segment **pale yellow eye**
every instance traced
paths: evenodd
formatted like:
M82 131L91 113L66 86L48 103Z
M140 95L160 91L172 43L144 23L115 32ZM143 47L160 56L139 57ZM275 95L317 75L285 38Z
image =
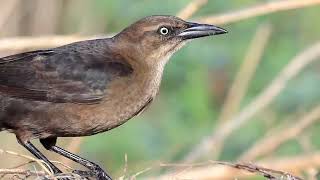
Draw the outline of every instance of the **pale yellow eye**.
M159 34L166 35L169 33L169 29L165 27L161 27L159 31L161 33Z

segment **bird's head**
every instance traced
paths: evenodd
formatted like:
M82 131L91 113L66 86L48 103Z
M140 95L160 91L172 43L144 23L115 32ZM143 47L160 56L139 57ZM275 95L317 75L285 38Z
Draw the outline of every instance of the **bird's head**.
M134 23L114 37L120 42L120 46L124 48L130 49L129 56L131 56L135 59L145 61L142 63L153 64L158 62L165 64L171 55L184 45L189 40L202 37L215 35L227 33L227 31L219 27L213 25L188 22L176 17L172 16L150 16L142 19Z

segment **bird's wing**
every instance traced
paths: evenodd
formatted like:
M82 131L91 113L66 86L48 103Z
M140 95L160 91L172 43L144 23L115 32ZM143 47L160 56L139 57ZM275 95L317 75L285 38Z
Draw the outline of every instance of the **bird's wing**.
M70 102L73 103L98 103L105 95L105 91L108 84L116 78L129 75L133 70L130 65L116 58L105 50L101 51L85 44L79 48L75 45L67 46L63 48L58 48L50 50L46 50L34 51L0 58L0 93L7 95L11 97L20 98L38 101L44 101L60 103Z

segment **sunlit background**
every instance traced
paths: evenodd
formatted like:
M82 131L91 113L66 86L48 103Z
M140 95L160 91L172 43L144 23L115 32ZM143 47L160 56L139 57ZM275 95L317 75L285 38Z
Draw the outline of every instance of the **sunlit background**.
M80 139L60 138L58 144L80 155L100 164L115 177L123 176L125 164L127 164L127 174L133 174L149 167L153 168L141 176L158 176L170 168L160 167L160 163L184 162L203 140L211 135L225 123L232 120L248 105L255 100L293 59L298 54L320 40L320 13L319 6L315 6L275 13L220 25L230 32L226 35L195 40L174 55L166 67L159 95L152 105L141 115L121 126L108 132ZM65 35L90 37L116 33L140 18L150 15L166 14L175 15L192 0L141 0L137 1L121 0L0 0L0 39L11 37ZM313 109L320 104L320 58L307 66L287 83L285 88L265 107L251 117L247 122L236 128L224 139L215 152L215 148L192 162L204 162L208 160L236 161L267 134L285 134L288 128L297 123ZM320 144L320 123L314 121L298 133L268 152L248 160L252 162L274 158L287 158L312 154L319 152ZM235 11L271 1L261 0L210 0L188 20L195 20L201 17ZM31 155L18 145L13 134L0 132L0 149L9 150L24 154ZM225 109L228 92L237 76L248 78L239 84L241 88L239 94L235 85L235 99L240 98L240 104L235 103L235 110L230 112ZM27 160L0 153L0 169L13 167ZM4 50L0 50L0 57L20 52L15 50ZM75 165L47 152L51 159L62 161L70 165ZM244 73L238 74L240 67L244 68ZM252 71L251 75L246 76L246 71ZM44 151L39 143L35 141L37 146ZM228 112L221 116L222 110ZM248 59L247 66L242 64ZM300 171L296 171L297 175L301 175ZM250 59L255 59L254 62L250 63ZM127 163L124 162L127 154ZM233 100L231 95L229 102ZM32 50L24 49L20 51Z

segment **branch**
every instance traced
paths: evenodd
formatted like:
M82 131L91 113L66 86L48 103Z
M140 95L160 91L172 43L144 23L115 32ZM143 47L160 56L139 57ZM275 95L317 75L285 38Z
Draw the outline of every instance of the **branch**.
M65 36L61 35L63 36L53 36L33 37L20 37L6 38L0 39L0 50L3 51L19 51L27 49L37 49L48 48L68 44L73 42L91 39L97 38L95 37L83 37L71 35L72 36Z
M283 143L298 136L304 130L309 127L318 120L320 119L320 106L318 106L312 110L304 115L300 120L295 123L294 123L289 127L284 129L277 133L273 133L271 136L267 136L258 142L251 148L242 155L239 159L242 161L251 161L260 156L262 156L272 152Z
M46 176L47 174L43 171L34 171L22 169L0 169L0 174L3 175L10 175L8 174L14 175L18 175L33 176Z
M223 180L239 178L250 177L258 175L264 175L265 173L274 175L281 176L279 179L296 180L301 179L285 172L288 172L298 174L303 171L312 168L320 168L320 153L318 152L313 154L303 155L278 159L271 159L253 164L239 163L231 163L211 161L211 165L207 163L207 165L201 167L197 166L187 165L189 164L184 165L185 169L171 173L166 174L160 177L154 178L155 179L163 180L170 179L216 179ZM223 166L217 166L216 164L225 165ZM173 167L182 167L178 165ZM243 173L243 170L248 171ZM249 171L250 173L246 173Z
M203 6L206 4L207 4L208 0L194 0L192 1L183 9L178 13L177 12L177 17L180 17L182 19L188 19L197 11Z
M77 174L71 173L62 173L55 175L49 175L43 171L38 171L22 169L0 169L0 179L4 178L5 176L10 175L13 177L9 179L15 179L14 177L21 175L26 176L24 177L20 177L17 179L27 179L31 177L35 177L35 179L55 180L62 179L82 180L86 180L89 178L82 177Z
M0 178L1 180L4 176L9 175L15 176L22 175L26 177L26 178L32 176L38 177L42 177L45 179L51 180L62 179L77 179L81 180L86 178L81 177L77 174L72 173L73 169L67 165L64 164L60 162L54 161L50 161L53 163L58 164L65 168L67 171L66 173L62 173L55 175L53 173L52 169L47 169L51 167L49 166L44 162L42 160L36 159L30 156L17 153L16 152L8 151L0 149L0 155L3 154L11 155L17 157L21 157L30 161L21 164L13 168L8 169L8 168L4 169L0 169ZM41 168L41 170L36 170L20 169L21 167L31 163L33 163L33 162L37 163Z
M249 121L252 117L261 111L269 105L279 94L286 86L289 80L293 78L306 66L314 61L320 57L320 41L318 43L309 48L305 50L294 58L270 84L265 90L239 113L237 114L227 122L218 126L215 131L212 135L205 139L194 149L188 154L184 160L187 162L193 161L213 150L213 147L223 142L232 132L240 127L245 123Z
M248 163L234 163L236 164L225 162L216 162L217 164L231 167L236 169L248 171L248 172L257 174L261 175L266 178L270 180L275 180L280 179L276 176L278 175L281 176L281 179L284 179L284 177L289 180L302 180L301 178L297 177L286 172L271 169L259 166L254 164Z
M272 1L254 6L252 7L237 11L233 11L229 13L224 13L220 15L216 15L198 18L197 20L204 23L221 24L227 24L240 21L246 19L250 18L264 15L281 11L296 9L315 5L320 4L320 0L279 0L275 1Z
M17 157L21 157L30 161L36 162L47 174L51 175L53 174L53 170L51 169L48 170L46 167L46 165L49 169L50 166L45 163L44 161L34 158L30 156L25 155L16 153L17 152L2 150L4 149L0 149L0 154L5 154L12 155Z
M9 174L14 175L15 175L36 176L34 175L46 177L44 178L49 179L56 179L62 177L75 177L79 179L81 179L82 178L78 175L73 173L68 173L75 169L73 169L67 165L64 164L60 162L54 161L50 161L53 163L58 164L65 168L69 172L67 173L63 173L55 176L50 166L43 161L32 157L27 155L21 154L11 151L6 151L2 149L0 149L0 155L5 154L10 155L16 157L20 157L25 159L29 161L27 162L19 165L13 168L9 169L0 169L0 180L4 176ZM16 169L34 162L37 163L41 168L41 170L37 171L18 169Z

